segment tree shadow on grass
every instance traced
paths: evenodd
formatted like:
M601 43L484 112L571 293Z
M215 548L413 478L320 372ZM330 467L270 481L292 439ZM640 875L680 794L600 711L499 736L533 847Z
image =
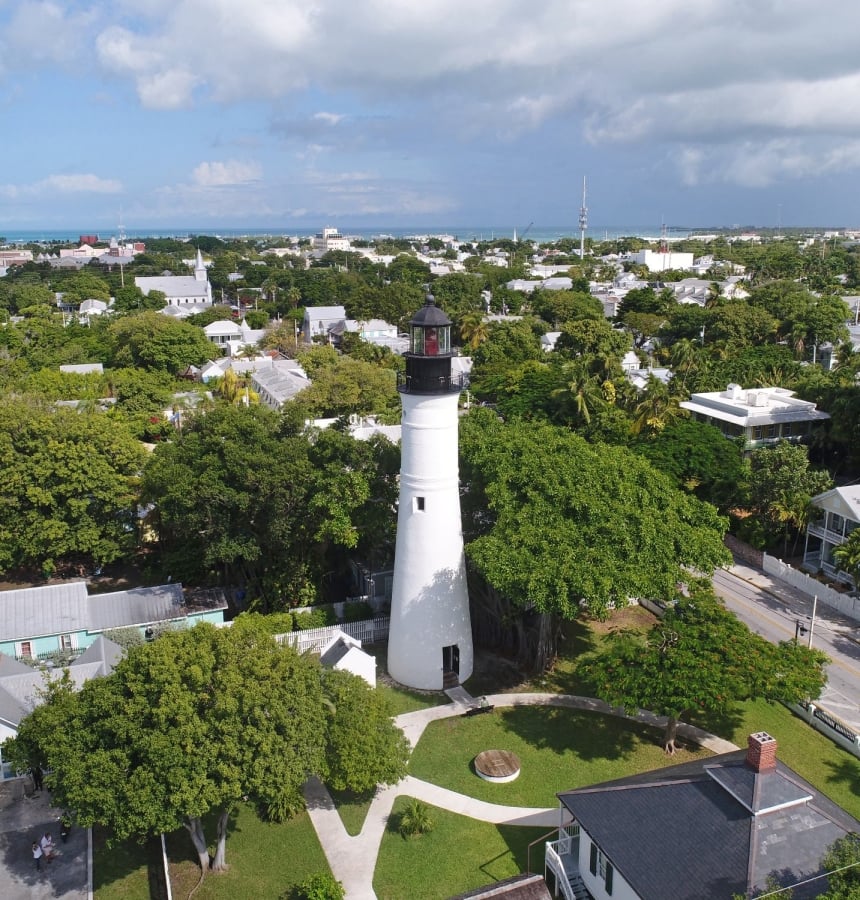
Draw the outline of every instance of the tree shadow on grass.
M843 784L847 786L855 797L860 796L860 766L854 757L848 758L834 762L826 761L825 764L830 771L827 777L828 783L834 783Z
M498 831L508 848L509 853L519 873L542 873L544 869L544 842L555 838L558 831L541 828L530 828L506 825L498 825ZM510 876L505 874L499 875L494 873L494 864L504 857L497 857L481 865L481 870L490 877L499 880Z
M597 713L584 712L567 708L541 706L537 707L519 707L500 710L500 716L503 727L537 750L548 750L559 755L573 753L583 760L605 759L610 760L622 759L633 752L642 739L655 743L653 730L615 717Z

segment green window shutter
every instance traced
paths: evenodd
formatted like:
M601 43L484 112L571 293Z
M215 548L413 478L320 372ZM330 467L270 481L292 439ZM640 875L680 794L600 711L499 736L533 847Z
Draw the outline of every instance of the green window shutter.
M611 896L612 892L613 880L613 868L611 864L607 860L606 864L605 887L607 894Z
M597 875L597 847L593 842L590 849L590 871L592 875Z

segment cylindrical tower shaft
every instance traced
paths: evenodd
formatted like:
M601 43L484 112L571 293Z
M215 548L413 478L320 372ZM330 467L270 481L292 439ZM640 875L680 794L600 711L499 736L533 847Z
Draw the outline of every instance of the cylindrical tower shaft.
M402 422L400 491L388 655L389 674L402 684L421 689L435 690L468 679L473 670L473 651L461 519L458 468L458 413L459 381L451 376L450 320L429 300L411 322L411 346L405 375L401 381Z

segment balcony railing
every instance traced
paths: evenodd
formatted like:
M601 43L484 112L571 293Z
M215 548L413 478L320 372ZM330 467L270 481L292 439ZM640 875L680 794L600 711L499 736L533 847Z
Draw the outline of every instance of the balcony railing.
M402 393L423 394L431 395L435 394L460 393L468 386L468 381L465 375L461 373L444 376L417 376L404 373L397 373L397 390Z

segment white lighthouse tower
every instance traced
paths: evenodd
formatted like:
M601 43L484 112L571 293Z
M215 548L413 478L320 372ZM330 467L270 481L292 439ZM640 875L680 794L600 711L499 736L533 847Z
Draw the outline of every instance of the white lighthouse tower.
M388 655L388 672L400 683L414 688L436 690L465 681L473 671L473 652L461 520L458 471L458 398L462 386L459 378L451 375L451 321L428 294L425 305L410 322L410 350L406 355L406 371L398 385L402 402L402 432L400 490Z

